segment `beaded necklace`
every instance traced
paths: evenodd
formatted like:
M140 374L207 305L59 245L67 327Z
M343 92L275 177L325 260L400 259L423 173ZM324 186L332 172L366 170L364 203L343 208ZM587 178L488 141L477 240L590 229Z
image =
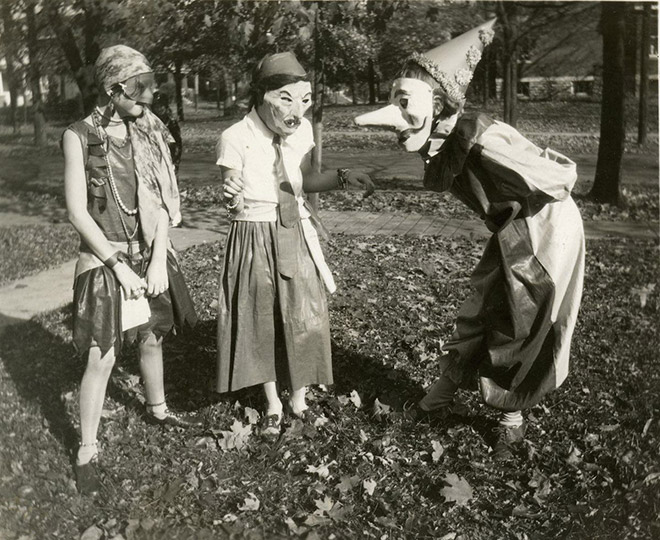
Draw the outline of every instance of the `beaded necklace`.
M139 221L137 218L134 230L130 234L123 217L122 212L129 216L136 216L139 208L129 209L120 197L108 156L107 148L103 147L103 156L108 172L108 180L113 197L120 211L118 215L128 243L129 255L132 255L132 240L136 237L139 226ZM109 142L110 137L104 129L102 134L100 118L102 115L96 108L91 116L94 127L100 139L105 142ZM127 133L125 141L122 146L129 140L130 134L127 126Z

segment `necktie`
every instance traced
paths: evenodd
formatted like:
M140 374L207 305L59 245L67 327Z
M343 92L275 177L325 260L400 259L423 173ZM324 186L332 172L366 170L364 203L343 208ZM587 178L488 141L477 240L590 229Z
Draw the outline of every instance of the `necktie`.
M281 136L275 135L273 139L273 144L275 148L277 157L275 165L277 171L282 179L278 191L279 213L280 222L286 228L292 228L300 218L298 203L294 194L292 185L284 165L281 143Z
M278 271L282 276L291 278L296 274L299 265L298 256L298 238L301 233L295 225L300 219L298 203L294 194L292 185L284 165L280 135L274 135L273 142L277 157L275 165L276 172L282 180L279 185L278 196L279 205L278 210L279 217L277 225L277 265Z

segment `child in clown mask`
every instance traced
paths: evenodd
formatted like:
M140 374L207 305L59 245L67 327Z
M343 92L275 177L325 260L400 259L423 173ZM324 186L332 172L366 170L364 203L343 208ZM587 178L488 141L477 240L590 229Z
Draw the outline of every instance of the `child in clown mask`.
M167 144L169 135L165 126L147 109L153 95L154 79L150 64L140 52L122 45L102 49L95 64L95 75L99 90L98 104L90 115L68 127L63 134L65 196L70 221L81 237L80 253L75 272L73 308L73 343L78 352L88 357L80 389L80 417L81 443L76 456L76 482L80 493L94 495L102 488L96 468L99 451L96 439L107 385L115 360L123 342L138 341L140 369L145 386L146 409L145 420L151 423L185 428L197 424L194 418L169 411L166 404L164 387L162 340L170 332L196 323L197 317L168 235L169 225L179 220L179 197L174 170ZM141 301L141 317L130 319Z
M465 94L483 47L492 39L494 19L424 54L413 54L394 83L389 107L356 118L358 125L387 125L399 132L399 141L406 150L419 152L425 164L424 184L429 190L451 192L481 217L493 234L472 277L473 293L461 307L451 339L446 343L441 375L418 404L405 412L408 418L417 419L452 410L454 396L460 385L477 375L484 402L502 413L492 440L494 458L512 458L514 445L524 439L526 425L521 411L538 403L547 393L559 387L568 375L570 346L581 298L584 269L584 237L581 215L569 194L577 178L575 163L553 150L538 148L510 126L481 114L462 114Z
M311 85L304 70L291 52L267 55L258 65L253 76L251 109L246 117L223 132L217 146L217 164L221 167L228 210L232 218L221 277L218 324L217 392L228 392L255 385L263 385L267 407L260 426L262 436L277 437L281 429L283 406L277 387L289 390L288 406L294 416L313 423L315 416L306 403L306 387L311 384L329 384L333 383L326 288L332 294L335 284L323 257L316 228L321 226L314 212L304 199L303 193L320 192L355 185L373 192L373 185L368 175L346 169L324 173L312 172L311 153L314 144L311 123L303 116L311 105Z

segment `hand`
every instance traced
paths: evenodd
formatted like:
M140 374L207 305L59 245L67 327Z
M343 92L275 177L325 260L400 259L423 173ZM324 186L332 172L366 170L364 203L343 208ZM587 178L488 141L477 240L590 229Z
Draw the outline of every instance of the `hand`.
M373 193L375 189L375 185L368 174L350 170L347 175L346 179L350 185L362 188L365 190L363 197L367 197Z
M140 297L143 293L147 286L146 282L141 278L128 266L124 262L119 262L112 268L124 292L125 298L134 299Z
M243 200L242 193L244 185L242 179L238 176L231 175L225 178L223 182L223 194L228 213L240 213L243 209Z
M165 261L157 260L152 260L147 268L146 277L146 295L154 297L160 295L168 289L169 285L166 263Z
M236 196L242 193L244 186L242 179L238 176L231 175L227 177L223 180L223 194L226 201L233 199Z

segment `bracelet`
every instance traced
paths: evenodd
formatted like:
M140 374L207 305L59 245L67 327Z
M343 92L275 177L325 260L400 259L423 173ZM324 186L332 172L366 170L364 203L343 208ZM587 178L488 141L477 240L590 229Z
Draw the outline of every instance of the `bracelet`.
M111 269L115 267L119 262L118 256L120 252L115 252L114 254L109 257L104 261L103 262L104 265Z
M347 168L337 168L337 182L340 189L346 189L348 186L348 176L351 170Z
M237 208L240 202L240 198L236 197L232 198L232 203L226 203L226 208L228 211ZM235 199L235 202L233 202L234 201Z

